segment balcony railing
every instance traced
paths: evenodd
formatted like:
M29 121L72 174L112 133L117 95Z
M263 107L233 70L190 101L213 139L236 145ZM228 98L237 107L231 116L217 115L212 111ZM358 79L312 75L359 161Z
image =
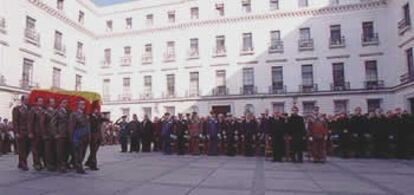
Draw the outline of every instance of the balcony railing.
M257 94L257 86L249 85L247 85L240 88L240 94L243 95L252 95Z
M39 83L35 83L31 81L27 80L20 80L20 87L25 90L30 90L34 89L39 88Z
M363 34L361 38L362 44L362 46L379 45L379 37L378 33L373 33L369 34Z
M172 98L176 98L176 92L174 91L166 91L168 92L163 92L162 94L162 98L167 99Z
M187 91L186 92L185 97L197 97L201 96L201 91L199 90L189 90Z
M6 22L5 18L1 17L0 18L0 33L1 33L5 34L6 32Z
M245 47L247 48L242 48L240 52L240 55L250 55L254 54L254 47Z
M40 35L35 29L31 28L26 28L25 31L25 41L34 45L39 46L40 46Z
M313 50L314 48L314 43L313 39L300 39L298 42L298 47L299 51L306 51Z
M332 36L329 40L329 46L331 49L338 48L344 48L345 46L345 38L346 37L342 36L339 38L332 38Z
M398 23L398 29L400 34L402 34L411 28L411 21L408 19L405 18L401 19Z
M130 101L132 98L132 94L129 92L125 92L123 93L118 96L118 100L123 101Z
M224 47L214 47L213 50L213 57L225 57L226 55L226 48Z
M384 86L384 81L382 80L372 80L368 81L365 81L364 83L365 89L369 90L382 89L386 86Z
M130 66L132 63L132 57L130 55L126 55L120 58L120 65L123 66Z
M302 93L306 93L317 92L318 90L318 85L316 84L302 84L304 85L299 85L299 92Z
M342 83L331 83L330 85L331 91L345 91L350 90L350 82L344 82Z
M149 99L153 99L153 93L151 92L145 92L140 94L140 99L145 100Z
M225 96L229 95L229 88L228 88L225 86L218 86L220 87L215 87L212 91L212 96Z
M152 53L144 53L142 56L141 61L142 59L142 64L152 64L153 60L153 58Z
M85 54L81 53L76 55L76 60L78 63L85 64L86 63L86 59Z
M54 48L54 53L61 56L66 56L66 49L65 45L61 44L59 45L55 45Z
M282 53L284 52L284 48L283 41L281 40L274 40L276 41L272 41L270 44L269 49L269 53Z
M286 85L273 85L269 86L269 94L283 94L287 93Z
M199 57L199 50L197 49L190 49L187 53L187 59L198 59Z
M164 62L171 62L175 61L175 57L176 58L175 52L168 52L164 53Z
M400 82L402 83L406 83L414 81L414 72L410 73L408 72L400 76Z

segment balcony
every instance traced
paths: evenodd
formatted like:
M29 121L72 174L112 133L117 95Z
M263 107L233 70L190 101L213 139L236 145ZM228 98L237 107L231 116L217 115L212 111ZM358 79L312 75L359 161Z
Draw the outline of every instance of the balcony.
M240 52L241 57L242 56L247 55L253 55L254 53L254 48L252 47L245 47L247 48L242 48Z
M164 53L164 62L174 62L176 57L175 52L168 52Z
M39 83L35 83L31 81L27 80L20 80L20 88L22 88L24 90L30 90L34 89L39 88Z
M130 55L126 55L120 58L120 65L123 66L131 66L132 62L132 57Z
M398 29L401 36L403 34L411 28L411 23L410 19L404 18L402 19L398 22Z
M189 98L193 97L197 97L201 96L201 91L199 90L188 90L190 91L186 91L185 97Z
M366 46L379 45L379 38L378 33L372 33L370 34L363 34L361 38L362 44L362 46Z
M279 40L274 40L276 41L272 41L270 44L269 49L269 53L282 53L284 52L284 48L283 41Z
M287 93L286 85L282 85L284 84L280 85L273 85L269 86L269 94L283 94Z
M298 47L299 51L310 51L314 50L314 43L313 39L300 39L298 42Z
M149 91L147 92L141 93L140 95L140 99L143 100L153 99L153 93Z
M302 84L304 85L299 85L299 92L302 93L306 93L317 92L318 90L318 85L316 84Z
M330 85L331 91L345 91L350 90L350 82L343 82L341 83L331 83Z
M251 85L246 85L240 88L240 94L243 95L252 95L257 94L257 86Z
M163 92L162 94L162 98L166 99L175 98L176 98L176 92L174 91L166 91L168 92Z
M66 55L66 49L65 45L62 44L58 45L60 44L56 44L54 47L54 54L59 55L63 57L67 56Z
M6 32L6 22L5 18L1 17L0 18L0 33L6 34L7 30Z
M226 48L224 47L214 47L213 50L213 57L226 57Z
M414 72L410 73L408 72L400 76L400 81L402 84L407 83L414 81Z
M150 52L146 53L143 54L141 60L143 65L144 64L152 64L153 60L152 53L148 53Z
M129 92L123 92L122 94L118 96L118 100L121 101L131 101L132 97L132 94Z
M346 44L345 46L345 38L346 37L342 36L339 38L332 38L332 36L329 40L329 48L332 49L341 48L345 48Z
M187 54L187 58L188 60L195 59L199 59L199 50L197 49L192 49L188 51Z
M85 54L81 53L80 53L76 55L76 62L81 64L85 64L86 63L86 59Z
M25 42L32 44L36 46L40 47L40 34L33 28L26 28L24 32L25 32L24 34L24 38Z
M370 90L382 89L386 86L384 86L384 81L382 80L372 80L368 81L365 81L364 84L365 89Z
M229 88L228 88L225 86L218 86L220 87L215 87L212 91L212 96L225 96L229 95Z

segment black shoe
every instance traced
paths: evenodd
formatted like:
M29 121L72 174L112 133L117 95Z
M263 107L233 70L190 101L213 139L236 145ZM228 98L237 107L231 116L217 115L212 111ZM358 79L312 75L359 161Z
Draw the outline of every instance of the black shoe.
M79 174L86 174L85 170L81 168L82 169L77 169L76 173L77 172Z
M98 171L100 169L97 167L90 167L90 170L94 171Z

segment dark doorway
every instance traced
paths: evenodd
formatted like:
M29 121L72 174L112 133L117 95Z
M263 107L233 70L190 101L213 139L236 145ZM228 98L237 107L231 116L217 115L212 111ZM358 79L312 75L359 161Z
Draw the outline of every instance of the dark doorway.
M231 113L231 106L229 105L223 105L219 106L212 106L212 111L216 114L224 114Z
M409 100L410 104L411 113L414 114L414 98L410 98Z

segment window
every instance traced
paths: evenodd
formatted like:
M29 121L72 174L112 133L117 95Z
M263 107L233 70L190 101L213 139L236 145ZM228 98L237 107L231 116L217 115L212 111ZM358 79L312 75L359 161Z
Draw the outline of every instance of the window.
M126 116L127 118L128 120L130 116L130 108L121 108L122 116Z
M123 79L123 99L129 99L130 97L131 83L131 79L128 77L124 78Z
M151 26L149 25L153 25L154 21L153 22L154 19L153 14L150 14L146 15L146 25Z
M143 107L143 114L147 116L148 116L149 119L153 118L152 117L152 108L150 107Z
M348 112L348 101L346 100L334 100L334 110L335 114L346 113Z
M61 73L61 69L55 68L53 68L52 77L52 87L55 88L60 88L60 83Z
M330 28L331 44L334 43L334 44L337 43L341 43L342 41L341 29L341 25L331 25Z
M270 0L270 8L271 10L275 10L279 9L279 0Z
M36 25L36 20L34 18L27 16L26 19L26 29L29 29L34 30Z
M332 63L333 75L333 82L334 88L337 87L345 87L345 81L344 64L342 63L334 63L333 65Z
M109 100L110 98L110 79L104 79L103 82L103 86L102 93L103 97L105 100Z
M413 48L410 48L406 50L407 63L408 69L408 75L411 81L412 80L414 79L414 63L413 52Z
M303 114L304 116L308 116L312 114L313 111L315 106L315 102L311 101L312 102L303 102Z
M130 17L128 18L126 18L126 29L131 29L132 27L132 18Z
M85 15L84 12L80 11L79 12L78 17L78 21L80 24L84 24L84 19Z
M254 69L252 68L243 68L243 94L253 94L254 92Z
M199 72L190 72L190 91L189 96L191 97L198 96L199 94Z
M175 114L175 107L173 106L165 106L165 111L166 113L170 113L170 115L174 116Z
M199 51L198 40L197 38L192 38L194 39L190 39L190 57L195 57L199 55Z
M373 112L377 109L381 108L381 99L368 99L367 102L367 107L368 112Z
M192 7L191 10L191 19L199 19L199 8L197 7Z
M165 60L173 60L175 57L175 43L174 41L170 41L168 42L167 43L167 49L165 57Z
M54 49L61 51L63 49L62 46L62 33L58 31L55 31L55 36Z
M22 87L26 87L25 88L32 84L33 69L33 65L34 61L29 59L26 59L26 57L23 61L22 82L21 80L21 83Z
M80 59L84 59L83 48L83 43L79 42L77 44L77 58Z
M108 48L104 50L104 54L105 60L104 62L107 64L111 64L111 49Z
M374 25L372 21L368 21L370 22L364 22L362 23L363 33L363 40L364 42L368 42L372 40L373 39L375 35L374 30Z
M168 19L169 23L174 23L175 21L175 11L169 11L168 14Z
M302 65L302 82L303 86L313 86L313 69L312 65Z
M113 21L112 20L108 20L107 22L106 20L106 29L109 33L110 32L113 30Z
M271 73L272 75L272 91L273 93L279 90L283 90L284 89L283 74L283 68L282 66L278 66L276 67L272 67Z
M405 21L405 25L408 26L412 25L411 24L410 10L409 3L408 3L404 5L403 8L403 16Z
M59 10L63 10L64 6L64 0L57 0L57 9Z
M225 36L223 35L219 36L216 36L216 54L224 54L226 53L225 42Z
M225 87L226 85L226 74L225 70L217 70L216 73L216 86L219 87Z
M282 101L281 103L273 103L273 112L275 112L284 113L285 111L285 105Z
M82 87L81 89L82 81L82 76L77 74L76 73L75 80L75 91L81 91Z
M244 13L250 13L251 11L251 0L242 0L242 9Z
M243 46L242 51L253 51L252 33L243 33Z
M310 29L311 28L301 28L300 31L300 40L309 40L311 38Z
M366 74L366 80L369 81L377 81L378 79L377 65L377 61L373 60L375 61L367 61L365 62Z
M270 34L270 50L274 51L277 50L283 49L283 46L281 40L281 34L279 30L275 31L271 31Z
M148 53L152 55L152 44L146 44L145 47L145 53Z
M224 4L222 3L217 3L216 6L217 15L221 17L223 17L225 15Z
M124 54L125 56L129 56L131 53L131 47L129 46L125 46L124 49Z
M173 74L168 74L167 77L167 95L170 96L174 96L175 94L175 75Z
M144 93L148 94L152 92L152 76L148 75L146 76L144 76Z
M247 115L254 115L255 111L254 110L254 106L251 104L246 104L245 107L244 115L246 116Z
M309 6L308 1L309 0L298 0L298 4L299 8L308 7Z

